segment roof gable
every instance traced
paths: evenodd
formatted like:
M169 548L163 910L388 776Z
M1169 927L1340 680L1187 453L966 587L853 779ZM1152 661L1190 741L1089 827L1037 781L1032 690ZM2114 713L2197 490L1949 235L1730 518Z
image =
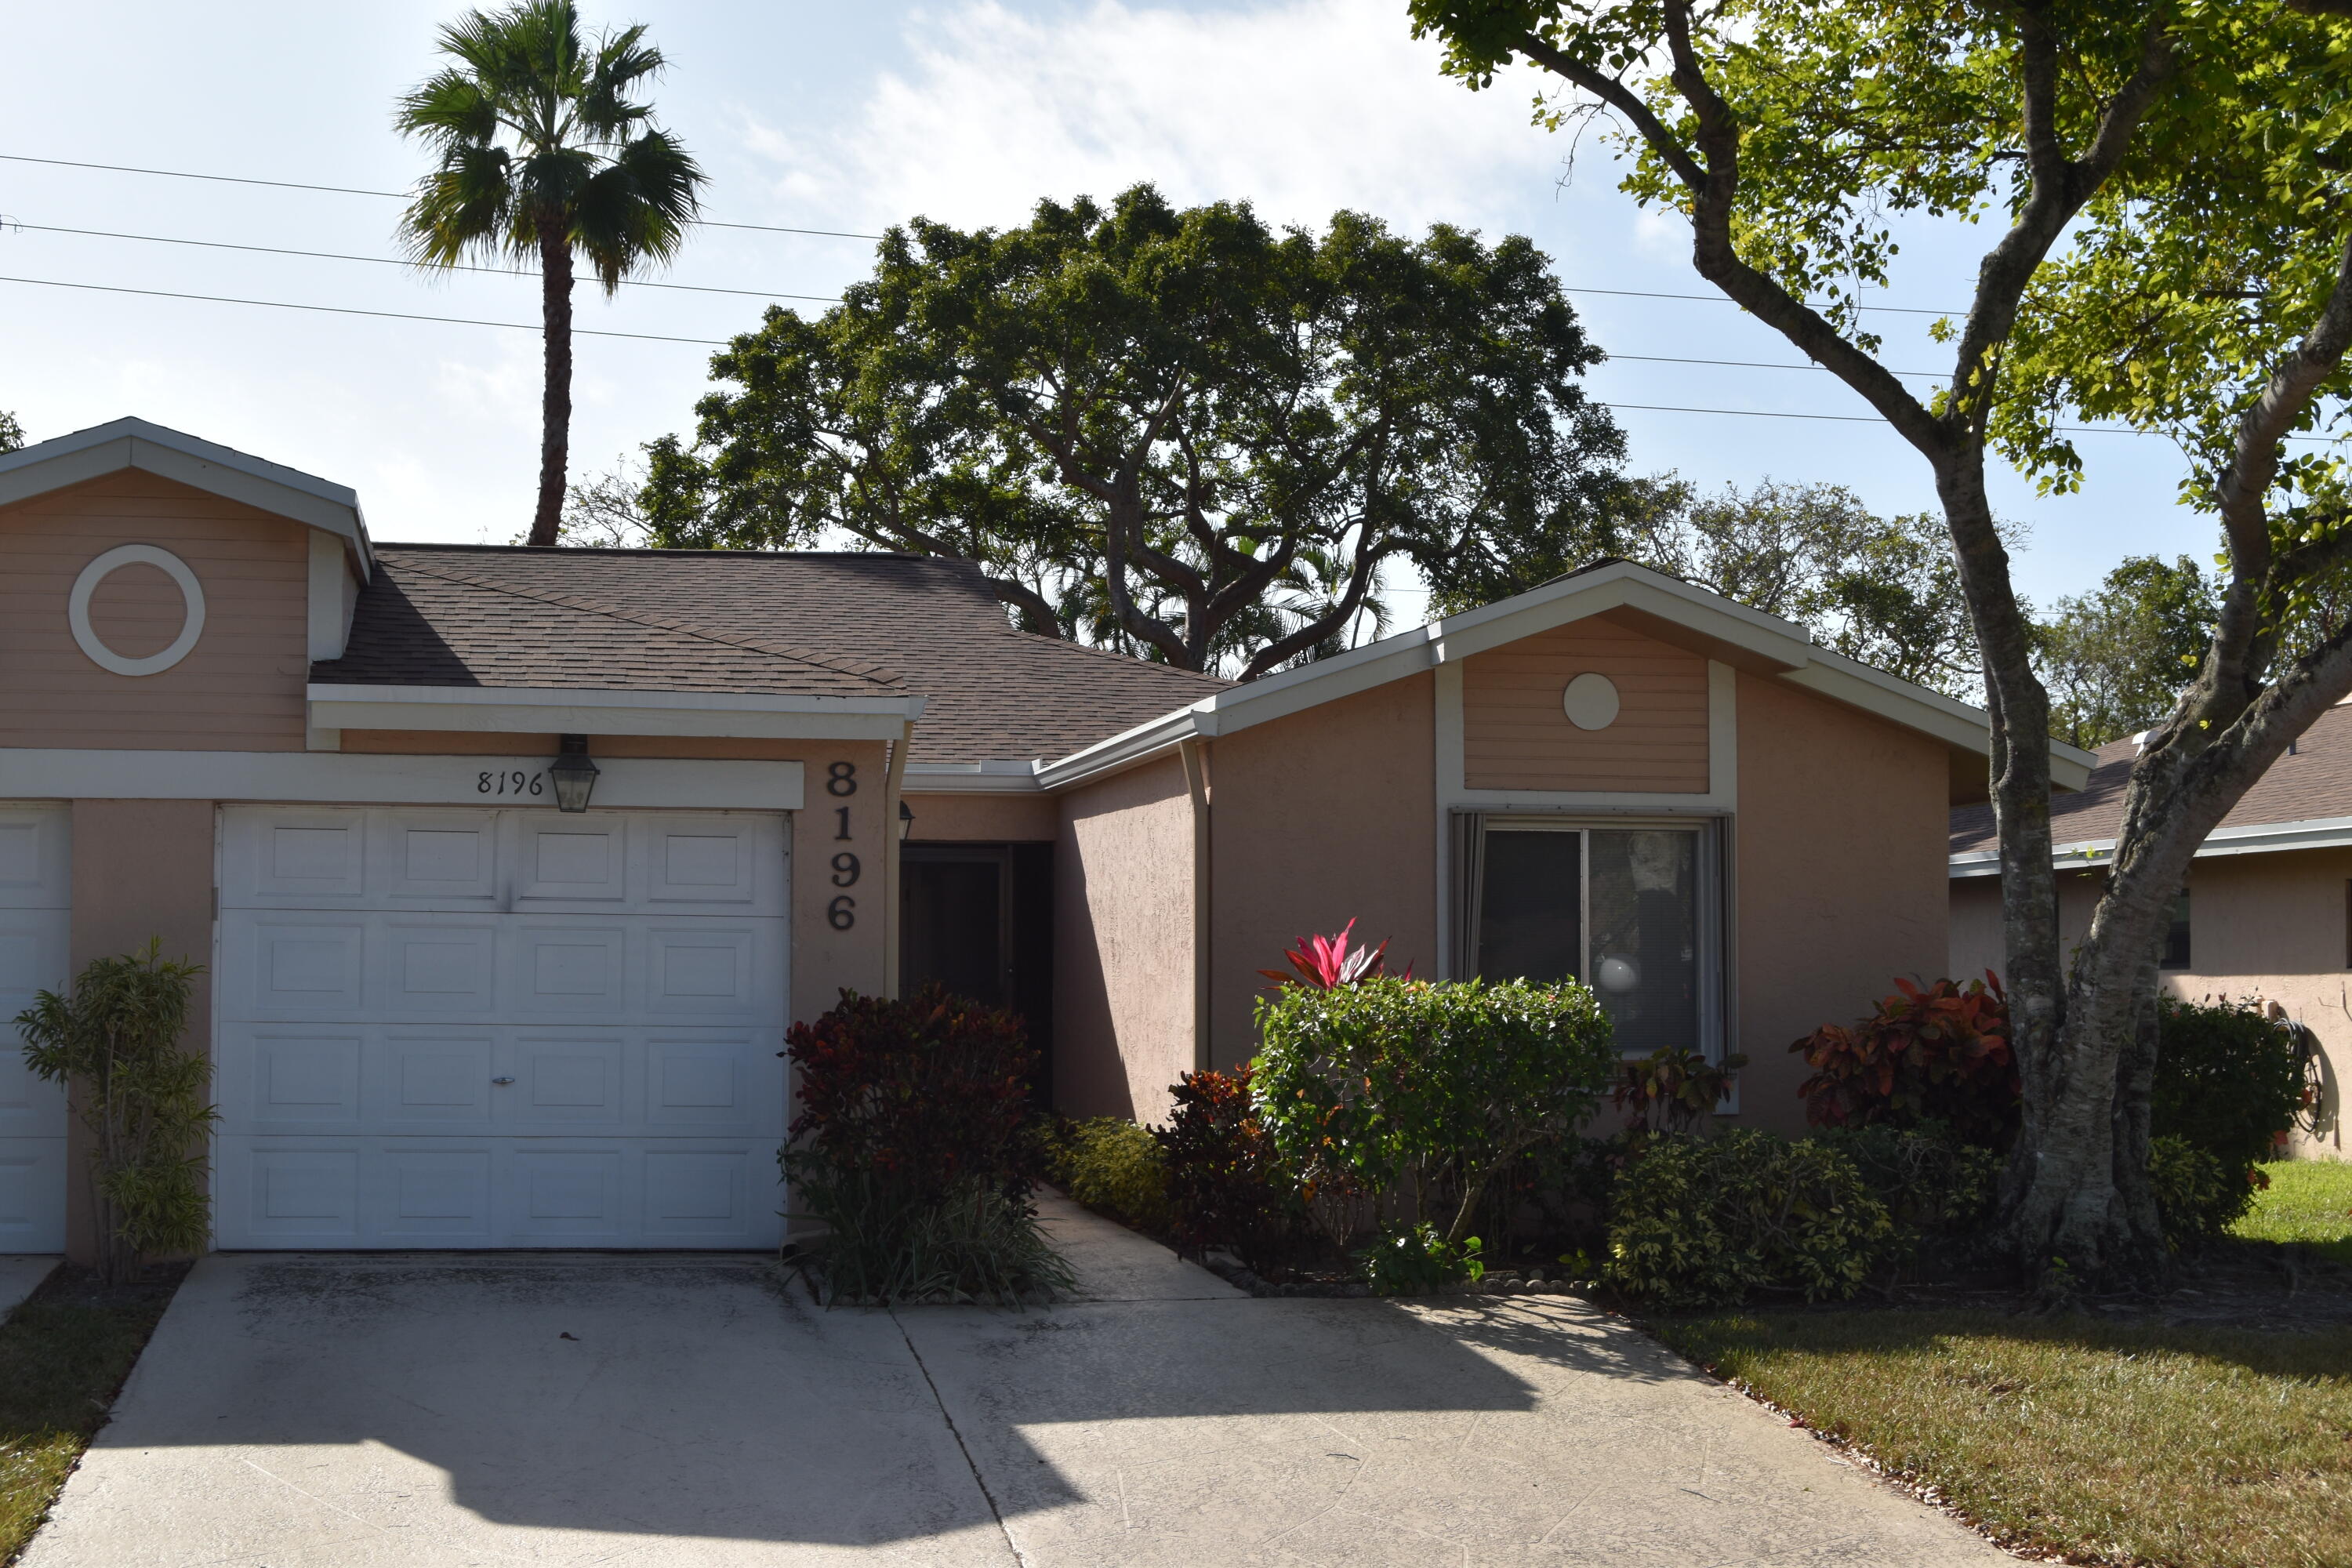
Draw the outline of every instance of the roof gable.
M125 417L0 455L0 505L19 501L122 469L141 469L320 530L341 539L362 581L373 574L373 555L356 492L348 487L134 417Z

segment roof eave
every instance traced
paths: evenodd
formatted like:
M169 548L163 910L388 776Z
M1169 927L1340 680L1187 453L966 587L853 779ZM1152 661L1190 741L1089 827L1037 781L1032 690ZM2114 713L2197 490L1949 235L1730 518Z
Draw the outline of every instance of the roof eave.
M898 740L920 718L926 700L920 696L871 696L541 688L382 686L313 682L307 689L309 727L317 731L380 730L644 735L758 739Z
M2352 816L2275 823L2252 824L2217 828L2194 853L2196 859L2352 847ZM2109 838L2082 840L2053 847L2053 862L2059 869L2095 869L2113 865L2116 841ZM1948 878L1953 880L1999 876L1998 849L1988 847L1961 852L1948 857Z

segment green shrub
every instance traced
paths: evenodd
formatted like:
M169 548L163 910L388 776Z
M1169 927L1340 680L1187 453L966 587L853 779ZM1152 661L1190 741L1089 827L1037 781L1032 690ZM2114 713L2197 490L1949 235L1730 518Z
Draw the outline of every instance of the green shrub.
M211 1066L207 1057L181 1047L199 965L160 959L160 938L141 952L92 961L64 995L44 991L16 1020L27 1066L37 1078L68 1086L79 1115L92 1133L92 1189L101 1237L100 1273L110 1285L134 1277L149 1256L202 1251L212 1232L204 1143L218 1113L206 1098Z
M2274 1157L2275 1135L2291 1128L2304 1103L2303 1062L2293 1026L2267 1016L2261 1003L2249 998L2189 1003L2163 996L2158 1002L2158 1052L2151 1091L2151 1132L2155 1137L2176 1136L2239 1171Z
M1073 1123L1055 1171L1070 1197L1144 1230L1164 1232L1169 1226L1169 1179L1166 1161L1160 1142L1149 1130L1123 1119L1096 1118Z
M1645 1131L1693 1132L1714 1112L1730 1089L1737 1071L1748 1061L1743 1053L1730 1053L1719 1063L1711 1062L1699 1051L1664 1047L1646 1057L1622 1062L1612 1103L1627 1112L1627 1126Z
M1028 1300L1066 1280L1028 1203L1035 1143L1024 1130L1034 1056L1013 1016L947 994L935 985L910 998L887 1001L843 991L839 1005L812 1023L793 1025L787 1037L800 1110L780 1157L803 1216L821 1222L826 1232L805 1250L824 1299L880 1302L912 1300Z
M1811 1300L1849 1298L1889 1254L1896 1237L1885 1205L1869 1189L1851 1158L1818 1140L1788 1141L1754 1129L1734 1129L1709 1142L1670 1136L1654 1139L1619 1173L1613 1195L1605 1279L1628 1293L1676 1308L1733 1303L1758 1289L1791 1289Z
M1913 1125L1930 1121L1944 1122L1969 1142L2005 1148L2021 1124L2021 1082L2010 1044L2006 1001L1997 976L1989 973L1964 987L1947 978L1922 987L1897 977L1895 993L1880 1000L1873 1016L1850 1027L1828 1024L1789 1047L1815 1070L1798 1087L1811 1123L1821 1126Z
M1480 1238L1470 1237L1458 1245L1448 1243L1432 1226L1423 1222L1394 1231L1356 1255L1363 1275L1374 1296L1420 1295L1433 1292L1451 1285L1479 1280L1485 1274Z
M1076 1289L1070 1266L1053 1249L1030 1204L998 1186L969 1177L951 1183L944 1192L918 1194L883 1173L824 1171L803 1173L796 1194L809 1214L824 1221L827 1234L806 1251L817 1296L827 1307L841 1301L863 1304L1045 1301Z
M2239 1167L2175 1133L2151 1139L2149 1175L2168 1242L2178 1250L2193 1251L2223 1234L2252 1207L2262 1173L2252 1166Z
M1897 1226L1920 1236L1964 1236L1982 1226L1993 1215L2004 1157L1997 1150L1964 1142L1949 1127L1931 1121L1906 1130L1885 1124L1824 1130L1815 1137L1852 1160L1868 1187L1885 1205Z
M1213 1247L1231 1250L1249 1269L1264 1274L1280 1271L1295 1257L1308 1233L1300 1182L1259 1121L1253 1106L1254 1067L1245 1065L1230 1074L1212 1070L1184 1075L1172 1090L1173 1107L1170 1123L1150 1132L1163 1152L1170 1230L1181 1250L1197 1257Z
M1615 1075L1616 1060L1608 1020L1590 991L1578 984L1437 983L1381 976L1329 990L1291 985L1257 1003L1262 1042L1253 1096L1256 1115L1283 1157L1306 1178L1307 1194L1361 1192L1378 1198L1409 1182L1418 1221L1434 1198L1451 1197L1453 1214L1444 1239L1460 1245L1491 1179L1536 1143L1564 1139L1591 1115Z

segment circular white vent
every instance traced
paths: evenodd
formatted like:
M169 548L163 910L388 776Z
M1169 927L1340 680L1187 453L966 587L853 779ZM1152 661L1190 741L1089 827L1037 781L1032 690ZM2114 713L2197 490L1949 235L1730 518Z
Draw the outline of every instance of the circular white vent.
M204 628L205 600L195 574L179 557L156 546L129 543L108 550L90 561L79 575L69 594L68 616L71 632L81 651L101 668L118 675L140 678L167 670L184 659L195 645ZM124 658L104 646L89 622L89 602L99 584L116 569L133 564L151 564L164 572L182 591L185 610L184 624L176 638L160 652L142 658Z
M1563 709L1568 719L1580 730L1596 731L1607 728L1619 717L1621 703L1617 688L1608 677L1596 672L1588 672L1577 676L1567 684L1562 700Z

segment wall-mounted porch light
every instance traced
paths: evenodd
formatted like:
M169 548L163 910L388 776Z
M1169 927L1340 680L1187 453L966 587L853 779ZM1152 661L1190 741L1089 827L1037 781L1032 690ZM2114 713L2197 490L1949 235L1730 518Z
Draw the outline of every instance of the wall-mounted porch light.
M587 755L588 737L579 734L562 735L559 754L548 768L561 812L577 814L586 811L599 770Z
M903 796L898 803L898 837L902 841L908 837L916 816Z

